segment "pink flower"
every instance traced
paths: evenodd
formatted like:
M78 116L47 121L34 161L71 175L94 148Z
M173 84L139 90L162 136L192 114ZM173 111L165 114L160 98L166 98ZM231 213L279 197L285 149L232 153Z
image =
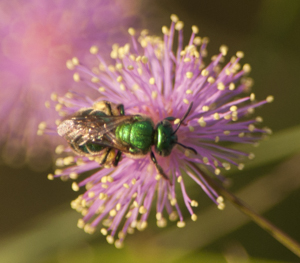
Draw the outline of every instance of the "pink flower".
M191 37L187 46L183 45L183 23L173 14L170 28L163 27L163 39L155 36L149 36L147 31L143 31L137 38L134 30L130 27L131 43L120 46L114 45L110 56L115 60L112 65L107 64L101 55L101 50L94 46L89 50L95 55L95 67L89 69L75 57L68 62L70 67L75 69L74 80L83 82L97 93L97 97L87 97L84 90L80 93L69 93L64 97L58 97L58 108L61 116L70 116L84 108L99 109L103 101L110 101L113 108L115 104L124 104L126 114L147 116L152 119L155 125L165 118L173 116L167 120L173 125L173 131L177 127L176 123L188 113L183 123L177 131L178 142L182 145L175 145L169 156L160 156L159 152L155 153L157 162L169 179L165 180L148 153L136 159L123 154L118 166L100 166L103 152L92 156L71 156L67 147L65 156L57 159L57 165L62 167L55 171L55 176L50 174L48 178L60 177L75 179L82 173L96 169L97 172L78 183L72 183L73 190L78 191L80 187L85 187L87 191L72 202L71 206L84 216L78 222L79 227L91 234L102 221L101 233L107 236L107 241L121 247L127 233L132 233L135 228L142 230L146 227L152 204L155 199L157 225L163 227L167 224L166 215L171 220L177 220L177 227L183 227L185 223L181 210L177 202L178 196L175 191L175 185L179 184L184 202L193 220L198 219L193 210L199 203L195 200L191 200L184 185L187 175L195 181L220 209L224 208L223 198L207 183L199 170L195 169L194 164L204 166L222 180L221 168L229 169L232 165L242 169L241 157L253 155L228 148L229 143L255 143L267 130L256 127L257 123L261 122L261 118L245 118L257 107L273 100L271 96L265 100L257 102L253 93L244 95L250 91L251 80L245 76L251 70L249 65L240 66L240 60L244 54L239 51L225 66L220 67L228 50L224 45L220 49L220 53L213 57L209 64L204 64L208 39L196 36L198 28L193 25ZM68 121L63 121L58 130L63 137L74 127L74 134L80 134L85 127L77 126L73 118L67 117ZM174 32L178 31L177 51L173 52ZM40 131L55 134L57 129L44 126ZM65 147L58 145L57 152L62 153ZM92 138L91 134L89 130L86 138Z
M0 34L1 38L0 55L0 78L1 88L0 103L1 107L0 116L1 121L0 134L0 141L3 147L2 157L6 162L15 166L23 164L27 160L32 167L45 169L51 158L45 158L46 154L52 151L51 143L47 137L36 137L36 131L38 124L43 120L55 120L56 115L45 108L45 102L53 92L67 92L70 88L75 89L74 85L70 85L69 80L71 75L65 64L67 59L74 54L81 55L83 51L92 44L102 45L102 50L107 53L108 43L113 44L117 36L122 38L122 33L136 18L132 15L137 8L134 0L120 1L116 4L114 0L77 0L73 1L67 0L50 1L42 0L30 0L25 2L20 0L2 1L0 5Z

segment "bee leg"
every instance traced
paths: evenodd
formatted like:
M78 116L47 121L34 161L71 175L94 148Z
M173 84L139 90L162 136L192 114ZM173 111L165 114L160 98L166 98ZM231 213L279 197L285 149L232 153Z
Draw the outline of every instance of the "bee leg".
M113 148L109 148L106 152L104 158L101 160L100 165L106 164L105 163L109 154L112 149Z
M117 107L117 109L118 109L121 116L125 115L124 105L123 104L119 104Z
M155 165L156 168L160 175L171 184L169 177L165 174L162 168L157 162L156 158L153 152L151 150L151 154L150 152L151 159Z
M113 163L114 166L117 166L120 160L122 153L122 152L118 150L117 154L116 155L115 159Z

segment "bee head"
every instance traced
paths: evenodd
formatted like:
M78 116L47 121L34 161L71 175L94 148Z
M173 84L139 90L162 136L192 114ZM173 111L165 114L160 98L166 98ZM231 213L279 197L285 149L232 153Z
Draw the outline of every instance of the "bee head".
M183 117L174 131L172 125L170 121L172 121L176 119L173 117L168 117L164 119L164 120L157 124L155 132L154 139L155 150L158 154L162 156L166 156L170 155L173 148L177 143L179 145L186 149L188 149L192 151L196 154L198 154L196 150L190 147L184 145L178 142L178 138L176 134L181 125L188 115L193 105L193 103L191 103L187 111Z
M154 137L155 145L155 150L158 154L162 156L166 156L170 155L173 148L177 142L178 139L176 134L174 133L172 125L167 119L164 120L157 124L156 128L156 132Z

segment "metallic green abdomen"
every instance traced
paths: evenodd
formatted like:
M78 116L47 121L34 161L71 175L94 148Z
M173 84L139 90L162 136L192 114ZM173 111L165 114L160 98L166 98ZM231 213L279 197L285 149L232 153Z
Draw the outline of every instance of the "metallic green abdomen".
M138 121L134 123L128 124L123 124L117 127L116 131L115 133L117 138L123 142L130 145L130 151L133 153L137 153L141 151L146 154L150 149L151 145L153 145L153 137L154 131L152 123L150 121L144 120L146 121Z

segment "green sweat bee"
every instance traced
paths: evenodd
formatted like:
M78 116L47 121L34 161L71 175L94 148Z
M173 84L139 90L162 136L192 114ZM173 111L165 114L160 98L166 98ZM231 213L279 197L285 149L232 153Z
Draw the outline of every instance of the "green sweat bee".
M121 104L117 105L107 101L101 101L94 104L93 108L84 108L61 122L57 128L58 134L66 139L71 148L76 154L91 157L101 156L100 165L117 166L120 160L122 153L132 158L137 158L142 157L150 152L150 156L159 174L168 180L168 177L158 163L152 149L153 145L156 153L161 156L167 156L171 154L173 147L177 144L192 151L196 154L198 153L192 148L179 143L176 133L180 126L188 115L192 107L193 103L191 103L187 111L183 117L179 122L175 130L173 130L172 123L176 118L172 117L168 117L159 122L155 127L151 118L139 115L125 115L124 106Z

